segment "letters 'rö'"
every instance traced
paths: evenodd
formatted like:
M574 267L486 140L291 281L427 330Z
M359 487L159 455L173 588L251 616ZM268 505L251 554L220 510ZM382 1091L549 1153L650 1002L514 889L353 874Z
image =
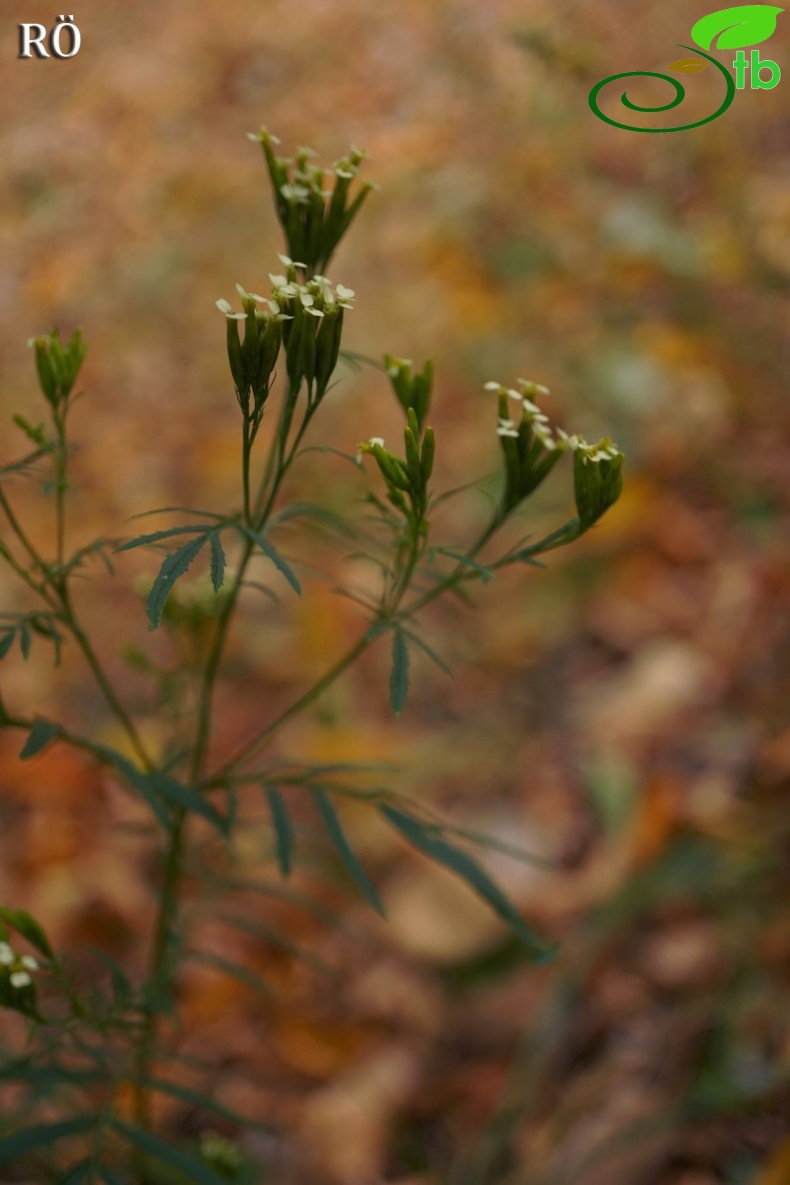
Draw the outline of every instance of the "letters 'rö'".
M39 23L20 23L19 28L19 59L31 59L34 55L40 59L52 56L59 59L67 59L75 57L81 47L81 35L72 15L60 14L48 37L49 53L44 44L47 33L46 27ZM64 50L62 41L64 31L68 31L69 37L68 49Z

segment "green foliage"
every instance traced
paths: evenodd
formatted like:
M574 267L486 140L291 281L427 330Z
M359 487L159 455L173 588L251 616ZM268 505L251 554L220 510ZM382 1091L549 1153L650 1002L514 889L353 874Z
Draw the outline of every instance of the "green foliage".
M19 1087L13 1115L0 1121L0 1165L39 1157L53 1181L183 1185L253 1184L257 1177L232 1140L209 1132L193 1141L170 1140L152 1121L151 1097L161 1093L190 1111L243 1129L250 1123L201 1085L159 1070L168 1060L194 1066L180 1050L178 976L184 960L192 960L267 997L272 993L265 977L244 963L190 944L191 903L203 910L202 884L216 921L265 953L278 949L324 975L328 965L290 935L249 910L221 908L235 892L277 893L330 924L338 924L327 908L279 881L234 882L238 832L261 821L249 807L263 790L272 843L267 845L281 878L290 877L296 862L316 861L315 846L301 839L304 798L320 824L328 870L341 876L383 917L385 905L350 839L335 803L341 796L374 811L418 852L464 881L509 925L530 958L539 961L552 953L485 869L447 834L478 842L476 834L423 821L387 787L361 785L360 776L372 768L338 763L313 766L272 761L247 775L248 763L288 721L308 709L381 637L391 639L390 707L400 717L422 654L449 675L448 667L418 631L419 611L448 593L470 604L466 588L575 540L615 503L622 487L622 453L607 439L594 446L551 427L533 400L546 389L521 379L517 391L496 384L502 489L483 531L468 544L434 540L433 509L475 481L436 496L432 488L437 442L428 421L433 385L433 364L413 374L411 361L386 354L383 365L343 348L354 292L321 275L373 186L351 190L364 154L355 148L330 171L317 167L303 148L292 162L276 155L266 128L252 138L261 143L288 249L268 297L239 288L242 312L219 300L232 389L242 419L239 506L225 513L170 506L154 512L198 517L120 542L99 538L70 555L65 549L70 447L65 416L86 350L78 330L63 344L56 330L30 341L50 421L39 425L17 414L15 422L35 451L0 468L0 512L9 535L0 544L0 559L35 602L33 609L0 615L0 660L18 647L27 660L35 636L53 644L56 664L66 643L79 650L124 741L116 748L39 716L22 718L0 701L0 727L24 734L20 758L33 759L55 740L109 769L148 812L157 911L145 973L135 978L124 964L100 949L89 973L67 956L57 958L41 923L20 908L0 908L0 1003L30 1021L30 1047L0 1065L0 1081ZM300 596L303 584L279 548L278 533L303 523L376 567L378 589L342 589L367 615L356 640L314 683L262 724L219 768L213 768L214 690L241 588L272 589L251 578L250 566L265 561ZM361 457L371 455L387 496L366 492L364 526L348 522L331 508L301 501L279 506L294 462L307 453L336 455L340 450L302 442L329 395L339 358L385 373L406 419L401 456L376 436L359 445L358 457L338 453L361 470ZM127 648L136 671L154 680L168 734L161 751L148 745L97 652L71 598L75 575L90 556L106 557L111 546L118 555L147 546L166 553L144 591L149 629L164 623L171 660ZM573 453L577 516L530 545L526 540L491 556L499 530L569 451ZM27 532L7 493L9 479L37 475L40 462L54 497L54 548L50 557ZM268 455L262 460L256 447L264 414L273 419ZM134 1094L133 1118L116 1106L120 1086ZM45 967L10 944L19 935L46 961ZM209 570L193 580L189 570L202 552ZM286 381L279 402L272 388L279 369ZM512 398L520 404L519 421L509 419ZM47 976L40 1007L36 976Z

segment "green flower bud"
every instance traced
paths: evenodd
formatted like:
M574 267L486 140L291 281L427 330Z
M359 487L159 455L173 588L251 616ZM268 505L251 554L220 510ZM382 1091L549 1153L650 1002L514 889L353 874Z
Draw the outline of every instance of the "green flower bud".
M622 469L624 456L607 437L594 446L578 446L574 453L574 493L581 529L586 530L601 518L619 498L623 486Z
M37 373L42 392L49 403L54 407L66 401L71 393L87 349L82 339L80 330L75 330L65 345L61 342L57 329L53 329L49 335L42 335L29 340L28 345L35 350L36 365Z

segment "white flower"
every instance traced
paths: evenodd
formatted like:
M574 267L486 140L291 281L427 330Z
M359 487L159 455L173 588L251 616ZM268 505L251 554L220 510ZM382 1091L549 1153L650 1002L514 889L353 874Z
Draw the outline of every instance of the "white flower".
M266 298L254 293L246 291L241 285L237 283L236 286L237 291L242 298L250 298L259 303L266 303Z
M355 296L355 291L339 283L336 288L336 292L341 301L347 301L353 299Z
M30 975L25 971L16 971L11 974L10 979L11 985L16 988L22 988L30 985L32 982Z
M303 291L300 294L300 300L305 309L311 309L314 304L314 297L307 292Z
M546 449L551 451L557 449L557 444L553 437L551 430L548 426L540 422L533 421L532 425L533 433L541 442Z
M557 427L556 432L559 439L558 446L563 449L569 449L574 452L581 448L586 448L587 446L583 438L577 434L569 435L563 428Z
M519 377L516 381L521 386L524 393L530 395L546 395L550 394L550 389L544 385Z
M307 265L298 261L294 261L288 256L278 253L278 259L282 262L284 266L289 267L293 266L298 268L305 269Z
M519 434L514 422L509 419L498 418L497 435L504 437L510 437L517 438Z
M25 954L21 959L22 965L29 970L36 971L39 967L37 960L33 957Z
M242 312L240 313L234 313L230 304L227 300L221 298L215 302L218 309L225 315L227 319L244 320L246 319L246 314Z
M16 957L13 950L9 944L4 941L0 941L0 964L8 966L14 962Z
M304 186L296 184L285 184L279 188L282 195L288 202L292 200L297 202L306 203L309 198L309 189Z
M281 144L281 140L267 131L269 130L264 126L256 133L248 132L246 137L253 141L263 142L267 141L277 145Z
M484 390L495 391L497 392L503 389L500 383L492 380L488 381L484 384Z
M273 286L277 288L287 288L289 284L287 277L283 275L270 273L268 277Z

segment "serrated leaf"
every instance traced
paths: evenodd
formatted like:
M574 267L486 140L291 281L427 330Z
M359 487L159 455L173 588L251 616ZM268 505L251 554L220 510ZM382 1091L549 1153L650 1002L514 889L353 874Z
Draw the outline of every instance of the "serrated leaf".
M165 559L155 580L147 600L147 610L151 629L157 628L170 592L178 579L184 575L203 547L208 536L203 532L199 537L184 545Z
M312 793L318 812L321 817L330 838L346 870L369 903L382 917L386 916L383 904L374 885L348 842L336 811L323 789L313 787Z
M124 1137L142 1152L186 1174L192 1185L227 1185L227 1179L220 1176L197 1155L181 1147L171 1144L148 1132L130 1127L115 1118L109 1121L114 1130Z
M140 793L151 808L159 822L165 829L169 829L171 825L171 820L164 806L160 795L150 781L150 775L133 764L130 760L114 750L106 746L97 745L94 750L102 759L124 777Z
M228 836L228 819L217 810L207 798L191 787L174 779L159 771L155 771L143 775L154 792L159 794L167 802L199 815L207 820L224 836Z
M0 1139L0 1165L7 1164L29 1152L38 1151L61 1139L90 1131L96 1124L96 1117L82 1117L58 1122L40 1124L24 1128L3 1139Z
M274 786L265 786L265 792L269 803L276 840L276 849L278 865L283 876L288 876L291 872L294 843L294 836L288 813L282 796Z
M113 553L119 553L157 542L167 538L185 534L200 534L207 535L214 530L214 524L200 524L198 525L176 527L136 537L115 548Z
M778 14L785 10L779 7L759 4L732 7L709 14L696 22L691 30L691 36L695 43L705 50L711 49L716 38L715 48L720 50L740 48L760 44L769 38L775 30Z
M44 930L38 921L25 910L6 907L0 907L0 919L22 936L36 949L47 958L54 959L54 953Z
M707 68L707 64L703 59L690 57L675 61L667 66L667 69L682 73L693 73L698 72Z
M409 656L407 643L403 631L397 627L393 632L392 663L390 682L390 699L392 711L396 716L400 714L404 707L408 691L409 679Z
M240 527L244 534L256 543L285 578L297 594L301 596L302 589L299 581L291 568L264 535L246 527Z
M41 752L46 746L60 734L61 730L60 726L39 716L34 722L33 726L19 755L21 760L29 759Z
M545 960L554 953L526 925L513 905L484 869L470 856L441 837L437 829L424 824L415 818L387 804L380 804L378 809L387 821L417 849L461 878L481 897L513 928L535 961Z
M219 533L215 531L210 535L211 557L211 564L210 571L212 586L215 592L218 592L222 586L225 572L225 554L221 544Z

